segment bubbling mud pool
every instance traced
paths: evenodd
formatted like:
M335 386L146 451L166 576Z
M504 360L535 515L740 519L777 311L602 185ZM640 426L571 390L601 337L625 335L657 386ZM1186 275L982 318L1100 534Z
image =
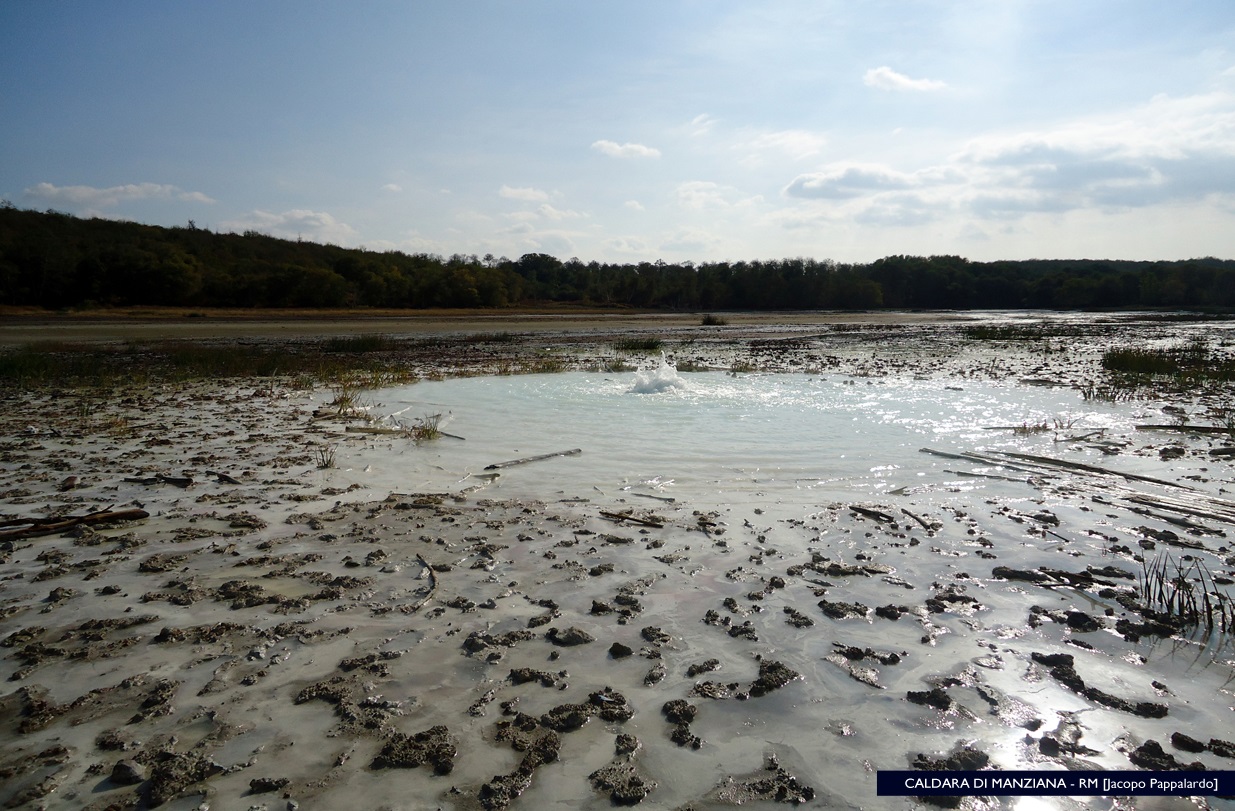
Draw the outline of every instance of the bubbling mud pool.
M940 466L919 452L926 446L957 452L979 449L1030 450L1052 447L1052 430L1030 431L1030 426L1057 426L1071 434L1099 431L1129 432L1134 419L1130 408L1087 406L1075 390L990 383L779 374L677 373L663 366L626 374L572 373L460 379L424 383L373 393L373 414L398 422L441 414L441 429L459 436L416 448L399 447L387 458L366 454L354 462L371 466L369 474L422 488L452 488L495 462L578 448L582 454L502 472L501 487L529 494L562 493L578 497L640 493L671 497L699 508L720 505L816 504L826 499L863 497L914 484Z

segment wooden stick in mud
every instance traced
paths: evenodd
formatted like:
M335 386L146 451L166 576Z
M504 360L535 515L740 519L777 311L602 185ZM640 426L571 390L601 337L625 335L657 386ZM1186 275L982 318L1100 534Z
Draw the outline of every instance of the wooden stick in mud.
M1130 480L1141 481L1186 490L1195 490L1189 486L1141 475L1121 472L1101 467L1042 456L1013 452L1002 452L1006 456L1052 467L1119 477Z
M81 524L107 523L117 521L145 519L149 517L149 513L140 509L114 511L106 510L83 515L51 518L20 519L12 523L23 523L31 525L20 529L7 530L0 532L0 540L16 538L33 537L54 534Z
M618 513L609 511L601 510L600 515L611 520L618 522L626 521L654 528L663 528L663 523L651 520L636 517L629 513Z
M488 470L495 470L529 463L562 456L569 456L581 454L582 450L577 448L568 450L517 459L488 465L483 469Z
M906 509L902 508L902 512L906 515L912 518L925 529L928 531L934 531L936 527L928 523L923 519L910 511Z
M1168 424L1144 424L1134 426L1138 430L1151 430L1170 431L1192 433L1215 434L1232 434L1231 428L1220 426L1206 426L1183 424L1184 425Z
M403 613L411 614L417 611L434 598L438 585L438 581L435 571L425 558L421 554L417 553L416 557L428 573L430 584L430 589L428 594L414 606L410 608L403 609Z
M877 521L888 523L895 523L895 517L881 511L862 507L855 505L850 505L851 510L859 514Z

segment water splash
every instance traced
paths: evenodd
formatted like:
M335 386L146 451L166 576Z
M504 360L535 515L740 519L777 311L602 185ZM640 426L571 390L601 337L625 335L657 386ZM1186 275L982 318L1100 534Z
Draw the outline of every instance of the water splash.
M644 394L660 393L677 389L684 389L688 388L686 381L679 375L675 367L669 363L662 351L659 365L653 369L636 373L634 383L627 393Z

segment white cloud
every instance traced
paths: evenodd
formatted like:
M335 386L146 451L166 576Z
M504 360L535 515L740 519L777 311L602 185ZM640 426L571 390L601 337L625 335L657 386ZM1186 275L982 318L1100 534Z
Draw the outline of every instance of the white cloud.
M549 200L549 193L532 187L511 187L504 184L499 191L500 196L504 198L532 202L542 202Z
M558 221L566 219L572 219L585 217L585 214L572 210L565 210L557 209L546 203L538 207L536 211L542 217L552 220Z
M728 207L727 195L734 189L709 181L688 181L679 184L674 193L680 206L690 209L719 208Z
M395 183L389 183L382 186L381 190L393 193L398 193L403 191L403 188L399 185Z
M690 121L689 127L692 136L702 136L710 133L717 120L707 114L700 114Z
M811 199L846 199L873 192L909 188L920 182L912 176L882 165L842 163L830 166L822 171L800 175L792 181L783 191L786 196Z
M599 140L591 143L591 148L611 157L622 158L658 158L662 155L658 149L635 143L627 143L621 144L608 140Z
M703 229L685 227L679 229L661 243L661 249L671 251L698 252L708 251L720 245L722 240L714 234Z
M798 129L760 134L749 140L746 144L748 148L760 151L779 151L795 159L801 159L819 153L827 143L826 137L820 134Z
M1074 213L1100 217L1161 207L1200 206L1235 209L1235 93L1222 91L1177 98L1157 96L1139 106L1065 122L1051 128L980 136L934 165L909 172L886 164L837 163L796 177L783 189L783 196L799 203L774 218L787 227L820 222L914 226L948 217L1007 223Z
M648 243L642 239L637 237L616 237L604 241L602 246L606 249L617 253L632 254L645 254L649 249Z
M623 203L624 207L630 210L640 212L645 210L644 206L636 200L628 200Z
M102 188L81 185L71 186L58 186L44 182L23 190L26 196L49 203L79 207L104 208L114 206L124 202L153 199L176 200L185 202L214 203L213 199L200 192L186 192L173 185L148 183L131 184Z
M914 79L898 72L887 66L881 66L869 70L865 73L863 81L867 86L886 91L903 91L926 92L940 90L946 88L947 84L941 81L928 79Z
M343 245L355 243L358 234L352 227L335 219L331 214L303 209L296 209L277 214L259 210L252 212L243 219L223 223L219 226L225 231L243 232L251 230L277 237Z

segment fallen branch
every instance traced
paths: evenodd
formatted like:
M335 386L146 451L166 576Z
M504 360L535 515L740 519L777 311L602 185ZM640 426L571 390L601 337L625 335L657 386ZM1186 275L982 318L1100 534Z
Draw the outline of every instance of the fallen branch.
M901 512L912 518L926 530L932 532L939 527L929 523L920 517L906 509L902 508Z
M163 474L159 474L155 476L143 477L127 477L122 480L128 483L133 483L147 485L152 485L160 483L171 484L178 487L185 488L191 486L194 482L191 477L184 477L168 476Z
M417 611L434 598L438 585L437 577L435 571L425 558L419 553L416 554L417 559L428 573L430 584L430 588L428 594L421 600L412 607L401 609L402 613L411 614Z
M115 511L105 510L84 515L52 518L19 519L3 522L8 525L27 524L31 526L0 532L0 540L48 535L58 533L78 525L144 519L149 517L149 513L140 509L131 509Z
M663 528L664 524L653 520L639 518L629 513L618 513L609 511L601 510L599 515L619 523L626 521L654 528Z
M1168 424L1144 424L1134 426L1138 430L1153 430L1209 434L1231 434L1233 430L1224 426L1207 426L1183 424L1184 425Z
M1049 457L1013 452L1002 452L1006 456L1046 466L1102 475L1120 477L1128 480L1141 481L1174 488L1188 490L1195 490L1193 488L1173 482L1130 473L1126 473L1083 463L1073 462Z
M529 463L562 456L569 456L581 454L581 449L574 449L528 457L488 465L483 469L488 470L495 470Z
M895 517L884 512L854 505L850 505L851 510L861 515L872 519L878 521L886 523L896 523Z

